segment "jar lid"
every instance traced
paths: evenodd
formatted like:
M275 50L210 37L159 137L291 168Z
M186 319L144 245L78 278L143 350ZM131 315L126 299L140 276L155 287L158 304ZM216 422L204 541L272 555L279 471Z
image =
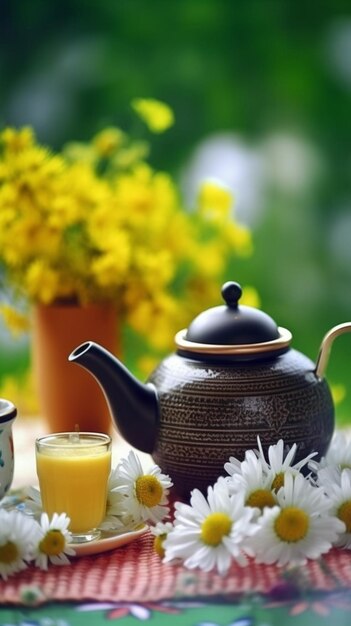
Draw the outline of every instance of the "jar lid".
M241 287L238 283L231 281L224 284L221 291L225 304L211 308L199 314L191 323L188 328L177 333L175 340L178 348L183 351L207 354L223 355L228 354L253 354L285 349L289 346L292 337L289 331L278 326L271 317L259 309L239 304L242 293Z

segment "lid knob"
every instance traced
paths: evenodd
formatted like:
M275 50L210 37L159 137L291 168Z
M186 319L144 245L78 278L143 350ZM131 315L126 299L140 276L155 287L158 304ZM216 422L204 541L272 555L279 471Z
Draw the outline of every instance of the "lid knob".
M222 359L227 357L231 360L242 359L246 360L260 358L261 353L264 357L267 353L280 353L288 349L291 339L291 332L279 327L271 317L262 311L256 308L239 304L242 293L242 287L237 282L229 281L222 286L221 293L225 303L206 310L193 319L188 328L178 332L175 339L177 347L182 355L200 359L201 355L209 355L214 358Z
M272 341L279 338L279 330L274 320L265 313L255 308L239 304L242 293L242 288L237 282L229 281L222 286L221 293L226 304L211 308L199 314L190 324L186 332L186 340L198 343L224 345L234 345L253 344Z
M238 309L238 302L242 295L242 289L239 283L233 281L229 281L223 284L221 291L221 294L228 307L234 309Z

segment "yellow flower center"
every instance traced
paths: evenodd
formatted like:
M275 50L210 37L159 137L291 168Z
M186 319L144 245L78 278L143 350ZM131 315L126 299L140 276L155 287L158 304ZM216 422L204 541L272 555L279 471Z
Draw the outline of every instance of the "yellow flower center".
M65 546L65 539L61 531L57 529L50 529L46 534L39 544L39 550L43 553L49 556L55 556L60 554L64 550Z
M8 542L0 546L0 563L9 564L16 560L19 556L19 552L17 546L14 542L10 541L8 541Z
M294 543L303 539L307 534L309 526L309 518L305 511L296 507L291 506L282 510L275 521L274 528L276 533L281 540L288 543Z
M141 476L136 480L135 487L136 496L139 502L146 507L151 508L159 504L162 498L163 494L163 488L159 480L155 476L149 475Z
M233 523L232 519L225 513L220 512L216 512L208 515L201 525L201 538L203 542L207 545L212 546L218 546L221 542L224 536L229 535L232 527Z
M337 512L337 515L339 519L345 523L346 527L346 532L350 533L351 531L351 500L348 500L343 503L339 508Z
M261 509L262 511L264 507L273 507L277 503L274 495L271 490L265 489L258 489L250 494L246 501L246 506L257 507Z
M163 534L155 536L154 541L154 549L157 554L162 558L165 556L165 551L163 545L164 540L166 539L167 535L166 533Z
M278 492L281 487L284 486L284 472L279 472L281 473L276 474L271 487L273 491Z

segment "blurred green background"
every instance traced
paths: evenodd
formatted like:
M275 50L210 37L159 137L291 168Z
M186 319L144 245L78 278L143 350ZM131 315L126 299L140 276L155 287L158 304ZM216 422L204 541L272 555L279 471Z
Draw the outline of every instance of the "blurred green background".
M255 251L251 258L236 262L232 278L257 287L263 309L294 334L294 346L315 359L323 336L331 326L351 319L351 212L350 169L351 12L349 0L322 0L318 3L289 0L65 0L2 0L0 27L0 125L33 125L40 141L58 149L69 140L87 140L105 125L117 125L131 130L130 102L133 97L154 97L169 103L176 113L176 124L171 130L153 141L152 165L171 172L179 182L187 205L191 208L199 181L210 176L222 179L235 193L237 218L252 229ZM351 422L351 335L344 335L335 342L327 374L331 385L342 386L347 393L336 409L339 423ZM28 364L28 339L17 341L2 331L1 339L0 374L22 371Z

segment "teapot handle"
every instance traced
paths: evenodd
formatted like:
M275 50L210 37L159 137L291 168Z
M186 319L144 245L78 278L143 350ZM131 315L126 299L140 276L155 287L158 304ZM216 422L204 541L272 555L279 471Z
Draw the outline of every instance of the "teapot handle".
M322 341L319 353L317 360L315 372L317 377L323 378L326 370L329 358L331 347L333 342L336 337L342 334L347 332L351 332L351 322L347 322L338 325L329 330L324 337Z

